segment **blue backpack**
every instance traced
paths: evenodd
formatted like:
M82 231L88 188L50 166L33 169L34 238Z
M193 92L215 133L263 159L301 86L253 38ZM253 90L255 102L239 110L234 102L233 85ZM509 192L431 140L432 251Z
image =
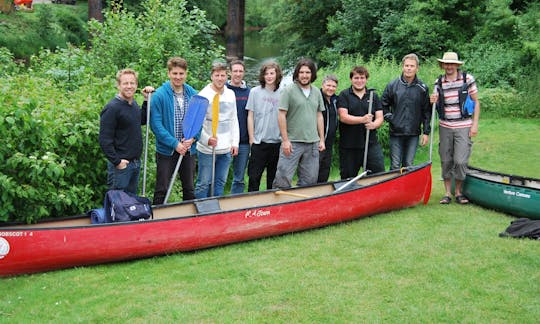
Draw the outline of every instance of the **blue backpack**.
M153 217L150 199L144 197L140 197L132 193L121 190L108 190L105 196L104 202L105 218L106 222L116 222L137 221L149 219Z

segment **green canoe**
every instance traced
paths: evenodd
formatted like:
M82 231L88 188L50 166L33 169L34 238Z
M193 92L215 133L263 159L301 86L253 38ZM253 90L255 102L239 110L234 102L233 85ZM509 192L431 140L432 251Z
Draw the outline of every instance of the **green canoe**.
M540 219L540 180L536 179L488 171L468 166L470 167L463 185L463 193L470 201L478 205L488 208L501 211L515 216L533 219Z

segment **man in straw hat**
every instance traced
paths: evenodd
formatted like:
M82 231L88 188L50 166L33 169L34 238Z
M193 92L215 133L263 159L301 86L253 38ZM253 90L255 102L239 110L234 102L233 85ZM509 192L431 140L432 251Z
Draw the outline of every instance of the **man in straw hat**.
M446 73L438 78L435 84L434 91L430 98L431 103L437 103L439 115L439 152L441 163L442 175L445 187L445 196L440 200L440 204L450 204L451 198L452 177L455 182L455 201L460 204L466 204L470 201L462 194L462 184L465 176L472 145L471 138L478 134L478 124L480 112L480 105L477 94L478 90L473 76L467 73L463 74L459 68L464 62L459 60L457 53L453 52L445 52L442 59L437 59L440 66ZM463 114L460 103L459 93L465 81L467 85L468 94L475 104L474 112L470 115Z

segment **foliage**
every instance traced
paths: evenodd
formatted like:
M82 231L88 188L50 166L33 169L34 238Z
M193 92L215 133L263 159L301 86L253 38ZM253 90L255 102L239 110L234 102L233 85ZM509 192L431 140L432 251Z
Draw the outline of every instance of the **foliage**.
M212 37L215 27L205 19L204 13L199 10L185 11L185 1L170 1L150 0L142 4L145 9L138 17L126 10L106 12L104 24L92 22L90 28L93 35L92 47L88 50L73 45L53 51L45 49L32 58L27 72L15 76L17 66L12 62L3 67L2 73L7 76L0 79L0 89L4 95L0 99L0 134L7 142L0 147L0 159L4 162L0 167L0 202L3 207L0 211L0 220L34 222L42 218L82 213L101 204L106 187L106 161L97 141L99 128L99 113L104 105L116 92L114 76L118 68L133 67L140 73L140 85L152 84L158 87L166 78L166 61L170 56L177 55L185 57L190 64L190 75L196 88L205 84L212 59L220 56L223 49L215 45ZM8 62L11 57L9 51L1 49L0 60Z
M502 118L540 118L540 111L535 104L530 104L540 102L540 94L538 91L538 84L540 84L540 71L537 69L531 72L529 77L520 78L517 82L517 88L505 87L499 87L495 88L481 89L479 93L482 114L487 114L491 116Z
M276 41L284 35L293 38L291 42L285 44L289 52L295 52L296 48L325 64L335 65L343 55L360 55L367 58L374 56L397 59L408 53L413 52L425 59L440 57L444 51L455 51L469 62L469 70L488 87L515 85L518 79L526 75L530 75L531 67L540 65L540 42L537 36L540 32L540 3L532 1L490 0L410 1L366 0L359 3L353 0L341 0L334 14L331 9L326 14L316 15L306 9L305 14L293 11L288 1L283 0L276 4L275 26L270 26L267 31L273 33ZM310 18L319 25L315 28L301 18L305 16L326 17L326 27L321 25L325 22ZM314 8L324 1L317 1L309 4ZM297 42L296 35L301 35L302 40ZM316 29L319 37L311 34ZM282 19L283 15L291 19ZM331 39L330 45L325 41Z
M386 18L390 21L395 20L397 16L401 15L406 6L406 1L392 1L388 0L378 1L369 0L363 2L363 5L359 6L357 1L351 0L343 0L341 9L337 11L335 15L329 18L328 27L328 31L333 40L331 48L336 51L336 55L345 54L357 54L368 57L376 53L381 44L380 35L375 32L378 24L384 24Z
M136 15L125 10L105 12L105 21L102 25L96 21L89 22L89 27L92 38L92 49L89 54L89 63L86 68L96 76L101 77L113 75L121 68L130 67L135 69L140 75L140 84L150 84L158 86L166 79L166 61L173 56L180 56L186 59L189 63L191 82L197 88L201 88L208 78L208 73L212 60L221 56L224 49L217 45L213 38L213 33L218 29L206 19L204 12L196 8L190 11L186 9L186 1L163 0L148 0L141 5L145 8L141 14Z
M106 168L97 141L99 104L86 96L90 92L99 91L98 85L92 83L92 89L81 87L78 91L66 96L63 89L56 87L46 78L22 75L2 79L0 85L4 94L0 101L0 132L6 143L0 147L0 160L5 161L0 167L0 181L1 201L0 220L13 220L32 222L44 217L72 215L90 209L97 201L101 200L105 183L104 172L95 172Z
M68 43L79 45L85 43L88 37L86 29L87 11L87 7L75 6L61 6L40 4L34 6L33 12L17 12L10 15L1 15L1 20L8 23L0 23L0 47L6 47L13 53L15 58L20 59L25 59L38 52L40 48L54 49L66 47Z
M207 19L217 26L224 31L227 21L227 12L228 0L208 0L204 1L190 0L186 0L186 7L188 10L199 9L205 11Z
M0 77L3 76L14 74L18 72L20 67L19 66L14 60L14 56L12 52L8 49L4 47L0 47Z
M285 65L289 65L301 57L307 57L316 58L318 54L325 46L329 46L332 40L331 36L326 31L327 18L342 6L339 0L315 1L310 1L278 0L270 6L269 23L268 27L263 30L265 37L271 42L279 44L283 49L283 53Z
M268 1L264 0L246 0L245 17L245 24L247 28L254 27L263 27L269 25L270 16L268 14Z

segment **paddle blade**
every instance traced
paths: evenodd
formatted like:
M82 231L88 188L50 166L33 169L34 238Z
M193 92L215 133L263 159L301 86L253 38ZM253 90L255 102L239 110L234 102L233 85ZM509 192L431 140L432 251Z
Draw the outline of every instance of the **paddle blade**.
M184 137L187 139L193 138L199 132L202 127L209 104L208 99L202 96L198 95L194 95L190 100L185 117L184 116L183 127Z
M212 133L213 137L216 137L217 133L217 129L219 121L219 95L217 92L213 99L212 106Z

